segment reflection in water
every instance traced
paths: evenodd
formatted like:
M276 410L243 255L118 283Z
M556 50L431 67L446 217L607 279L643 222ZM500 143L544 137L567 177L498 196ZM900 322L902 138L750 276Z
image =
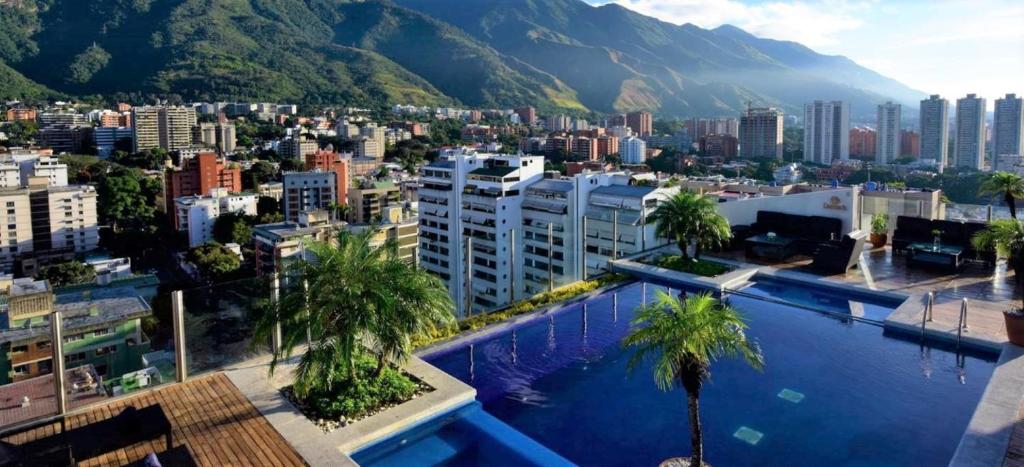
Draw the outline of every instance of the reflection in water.
M475 374L474 348L475 350L474 344L471 343L469 346L469 382L474 382Z
M516 329L512 329L511 336L512 342L511 351L512 363L515 364L518 362L517 336Z
M931 348L921 344L921 369L923 374L926 378L930 378L933 372L931 358Z
M614 293L612 296L613 310L613 322L617 323L618 319L618 293Z
M549 318L547 341L546 343L549 354L553 354L556 347L555 328L555 322L554 317L552 314Z

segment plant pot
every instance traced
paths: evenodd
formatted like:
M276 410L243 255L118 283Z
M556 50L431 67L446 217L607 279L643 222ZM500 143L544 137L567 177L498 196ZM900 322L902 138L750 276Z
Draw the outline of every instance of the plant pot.
M870 242L874 248L880 248L885 246L887 242L887 234L879 234L871 233L869 237Z
M1024 314L1017 312L1004 312L1005 327L1009 342L1019 346L1024 346Z

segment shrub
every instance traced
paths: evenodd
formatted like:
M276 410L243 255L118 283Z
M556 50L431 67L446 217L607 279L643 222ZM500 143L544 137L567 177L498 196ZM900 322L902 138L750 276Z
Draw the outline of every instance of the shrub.
M407 401L415 395L419 387L417 383L408 376L389 366L378 376L374 376L377 362L375 358L364 353L355 359L356 369L359 376L354 382L344 381L334 384L330 390L315 390L302 400L304 410L310 417L330 419L358 419L369 415L382 408Z
M720 263L704 260L697 260L687 259L677 255L665 256L659 259L656 264L659 267L697 275L707 277L713 277L729 271L729 267Z
M548 292L544 292L510 305L507 307L490 313L477 315L463 320L456 324L445 327L439 327L433 332L423 335L417 335L412 339L413 346L417 348L448 339L463 332L476 330L492 324L504 321L516 316L532 312L540 308L569 299L605 286L626 280L628 276L617 274L605 274L593 279L572 283Z

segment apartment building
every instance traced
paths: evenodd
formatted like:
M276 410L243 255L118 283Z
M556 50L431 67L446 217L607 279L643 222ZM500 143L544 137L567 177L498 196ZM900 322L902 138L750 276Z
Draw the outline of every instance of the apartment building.
M664 188L616 183L597 187L591 191L587 200L585 238L586 266L588 276L607 270L607 261L639 252L665 244L666 240L655 235L655 225L647 220L650 215L662 201L667 199L677 192L678 188Z
M783 147L783 133L784 125L782 112L773 108L748 108L741 117L739 124L739 155L743 158L769 158L782 159Z
M348 203L351 208L350 221L357 224L370 223L375 223L383 218L386 209L390 207L400 207L404 204L401 198L400 186L392 181L359 180L353 188L348 189Z
M647 156L646 142L642 139L630 136L625 138L620 141L620 145L619 154L624 164L641 164L645 163Z
M805 161L828 165L834 160L848 160L850 152L849 148L850 112L849 104L842 101L816 101L805 105L804 120L804 146L803 153Z
M68 167L57 158L52 156L36 152L28 152L20 154L10 154L0 157L0 188L7 187L13 188L21 186L28 186L32 180L45 180L48 186L66 186L68 182Z
M920 155L921 159L935 160L940 174L943 170L948 163L949 117L948 110L949 102L938 95L932 95L927 99L921 100L919 114L920 130Z
M1024 156L1024 100L1014 94L1006 94L1006 96L995 100L995 106L992 131L992 143L993 161L997 160L999 156L1005 156L1009 155ZM994 164L994 169L1003 171L1003 167Z
M63 319L64 360L68 368L91 365L100 377L111 378L143 368L142 355L150 350L149 343L142 331L141 319L151 314L151 307L131 288L99 289L76 293L55 295L48 282L26 278L7 281L2 312L7 318L0 329L0 385L20 381L50 373L53 368L53 352L51 343L50 316L55 311L60 313Z
M632 129L633 132L640 137L645 137L651 135L653 132L653 118L650 112L643 111L627 113L625 117L625 125Z
M399 258L412 263L417 263L419 259L418 247L419 243L419 218L410 210L402 206L388 206L382 211L378 221L369 223L350 223L345 228L354 233L359 233L372 228L375 232L371 240L371 245L378 246L383 245L388 242L393 242L397 249Z
M139 152L146 149L159 148L169 151L175 151L189 148L192 143L192 128L196 126L197 120L195 108L179 106L146 106L132 108L131 125L134 137L133 152Z
M6 121L10 122L19 121L35 121L37 118L37 113L35 109L27 107L12 107L6 110Z
M351 159L344 158L339 154L334 152L323 150L319 150L305 156L305 167L307 171L314 171L319 170L325 172L332 172L335 176L335 185L337 188L337 203L344 204L348 202L347 198L348 188L350 183L351 173L350 167Z
M93 143L93 127L86 125L51 125L39 129L36 135L36 142L41 147L49 148L58 153L83 153Z
M170 170L165 173L165 212L173 216L175 212L174 205L174 200L182 196L209 195L214 188L223 188L230 192L235 193L243 191L241 176L241 168L237 165L218 158L214 152L201 152L192 158L183 160L180 168ZM177 220L172 220L177 226Z
M130 150L133 145L133 130L129 127L99 127L94 129L93 135L97 153L100 158L107 158L116 150L119 142L128 142L125 146L125 150Z
M901 128L902 108L901 104L887 102L877 106L876 140L876 162L880 164L890 164L900 157L900 134Z
M174 200L176 213L175 218L177 222L176 230L188 233L189 246L193 248L213 241L213 228L217 218L222 214L237 213L253 216L257 215L257 202L258 196L254 194L229 194L225 188L215 188L208 196L198 195L179 197Z
M312 139L307 139L300 136L296 136L292 138L280 141L278 147L278 151L282 157L302 158L308 154L316 153L319 149L319 145L317 141Z
M969 94L965 97L957 100L956 113L956 124L954 150L954 159L956 167L965 167L980 170L984 167L986 132L986 102L984 98L978 97L974 94Z
M514 245L521 219L521 205L525 188L543 177L543 158L535 156L482 154L465 151L457 151L423 167L419 192L420 230L420 265L439 276L448 287L460 316L494 309L513 300L514 292L522 280L522 271L512 269L519 246Z
M33 233L32 214L28 187L23 188L16 185L8 188L0 188L0 205L4 211L5 219L5 228L0 229L0 271L8 273L14 270L17 258L22 255L31 253L33 249L32 237Z
M343 224L332 222L330 214L324 210L299 212L295 222L284 221L279 223L256 225L253 230L253 236L256 253L256 269L259 274L268 274L279 271L286 265L289 260L299 257L302 253L305 244L311 241L329 242L335 234L342 228Z
M233 153L236 148L236 129L233 123L216 123L204 122L193 128L193 142L211 148L215 148L219 153L224 154Z
M335 172L319 170L302 172L284 172L282 179L284 193L282 201L283 214L286 221L297 222L301 213L305 211L327 210L334 204L339 204L339 188L337 184L337 178Z

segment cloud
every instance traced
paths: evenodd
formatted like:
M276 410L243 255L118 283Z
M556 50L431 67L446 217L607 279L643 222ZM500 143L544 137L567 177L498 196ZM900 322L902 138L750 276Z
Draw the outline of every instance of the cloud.
M594 4L616 3L637 12L677 24L690 23L709 29L724 24L732 24L758 36L776 39L796 41L811 47L820 47L836 44L840 33L856 30L864 24L857 14L874 3L867 1L860 2L833 0L821 2L789 1L770 1L762 3L750 4L735 0L589 0Z

